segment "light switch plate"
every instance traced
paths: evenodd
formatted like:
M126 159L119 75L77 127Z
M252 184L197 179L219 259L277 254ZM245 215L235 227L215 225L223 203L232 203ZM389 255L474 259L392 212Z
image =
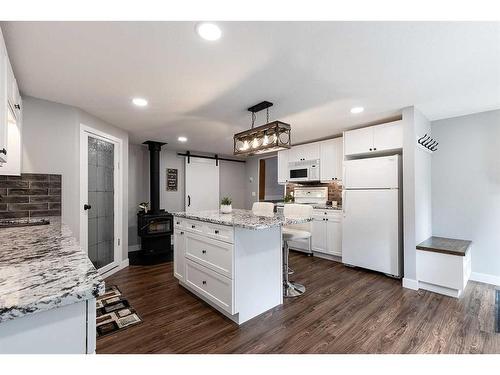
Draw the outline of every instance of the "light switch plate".
M256 192L253 192L251 193L253 198L254 197L256 196Z

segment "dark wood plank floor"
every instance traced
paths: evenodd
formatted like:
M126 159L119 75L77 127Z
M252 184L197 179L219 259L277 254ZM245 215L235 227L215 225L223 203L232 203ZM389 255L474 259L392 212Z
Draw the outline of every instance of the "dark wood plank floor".
M337 263L292 252L290 262L295 271L293 279L306 285L308 293L298 298L285 300L284 304L251 320L239 327L180 286L172 275L172 264L145 267L131 266L108 278L106 283L117 285L142 318L144 323L99 339L97 343L97 353L500 353L500 334L494 333L494 287L470 281L463 297L459 300L424 291L415 292L401 287L401 282L376 273L346 267Z

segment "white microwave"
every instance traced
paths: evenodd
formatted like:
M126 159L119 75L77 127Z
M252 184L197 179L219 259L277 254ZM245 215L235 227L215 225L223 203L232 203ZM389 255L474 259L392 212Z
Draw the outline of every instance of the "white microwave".
M314 160L309 160L294 162L290 162L288 166L289 166L288 181L292 182L309 181L320 181L319 169L320 163L319 159Z

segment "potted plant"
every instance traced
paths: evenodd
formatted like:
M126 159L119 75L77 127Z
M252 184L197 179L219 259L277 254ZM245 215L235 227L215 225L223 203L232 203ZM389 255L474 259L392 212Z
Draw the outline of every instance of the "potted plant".
M221 201L221 204L220 209L222 213L231 213L232 211L232 201L230 197L223 197Z
M284 203L292 203L294 202L294 198L289 192L284 198Z

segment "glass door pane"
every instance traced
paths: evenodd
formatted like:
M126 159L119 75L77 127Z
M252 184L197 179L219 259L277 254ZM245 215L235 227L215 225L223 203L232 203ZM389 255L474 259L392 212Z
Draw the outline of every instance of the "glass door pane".
M114 261L114 144L100 139L88 136L88 203L91 207L88 216L88 254L91 261L97 269L103 268Z

